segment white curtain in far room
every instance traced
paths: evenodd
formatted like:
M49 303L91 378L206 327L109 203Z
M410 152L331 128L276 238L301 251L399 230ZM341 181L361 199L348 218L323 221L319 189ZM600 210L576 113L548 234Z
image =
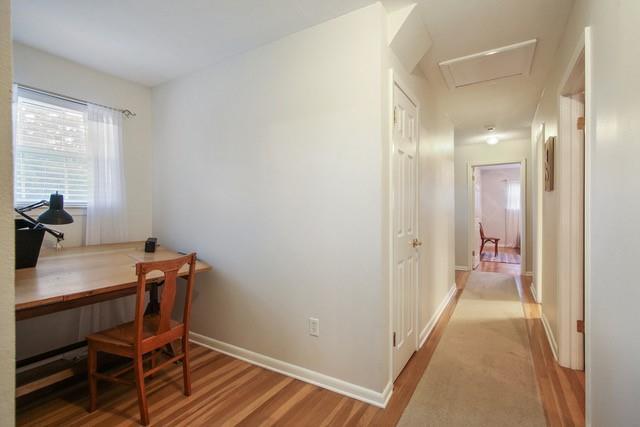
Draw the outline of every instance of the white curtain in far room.
M124 175L122 113L116 110L95 105L87 104L87 128L88 152L90 160L90 178L86 225L86 245L126 242L128 238L125 180ZM134 315L135 295L115 300L95 304L81 308L79 327L79 338L83 339L90 333L132 320Z
M520 246L520 182L513 180L506 180L506 201L505 224L505 246L519 248Z

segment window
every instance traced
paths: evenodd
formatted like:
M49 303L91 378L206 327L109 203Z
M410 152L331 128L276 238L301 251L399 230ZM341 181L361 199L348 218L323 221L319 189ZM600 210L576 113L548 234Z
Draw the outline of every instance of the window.
M65 196L65 204L71 206L86 206L88 199L89 160L87 150L86 106L66 101L20 88L18 92L15 120L14 163L14 193L16 206L22 206L42 200L48 200L51 193L58 191Z
M507 209L512 210L520 210L520 181L507 181Z

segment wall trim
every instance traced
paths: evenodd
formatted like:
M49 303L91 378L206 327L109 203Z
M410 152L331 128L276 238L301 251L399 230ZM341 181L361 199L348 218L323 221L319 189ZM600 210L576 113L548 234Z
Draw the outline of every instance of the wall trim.
M424 344L442 315L444 311L451 301L456 293L457 287L455 282L450 288L447 294L438 307L435 313L421 332L419 339L420 339L418 348L421 348Z
M558 349L556 341L547 319L544 313L541 313L541 320L544 327L547 338L553 354L555 360L558 361Z
M455 269L457 271L470 271L469 267L467 266L457 266L456 264Z
M541 303L541 302L538 297L536 289L536 285L535 282L532 282L529 287L531 293L535 302L539 304Z
M393 392L393 383L388 382L383 391L379 392L354 384L299 366L286 362L202 335L194 332L190 332L190 341L216 351L264 368L335 392L370 404L381 408L385 408Z

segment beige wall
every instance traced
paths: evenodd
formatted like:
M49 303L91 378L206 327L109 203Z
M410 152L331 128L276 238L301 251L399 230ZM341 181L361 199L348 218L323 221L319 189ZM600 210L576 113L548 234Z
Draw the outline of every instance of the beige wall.
M503 141L496 145L478 144L455 145L455 252L456 266L468 268L468 203L467 170L469 163L487 162L485 163L519 161L525 158L527 163L526 174L527 178L526 213L527 224L526 229L526 260L523 259L525 272L531 271L532 262L531 215L531 192L527 189L531 188L531 167L530 140L515 140L511 141Z
M14 231L12 205L13 207L13 187L11 105L11 88L12 78L11 53L10 0L0 0L0 291L2 295L0 301L0 426L13 426L15 418L15 364L14 269Z
M128 227L131 240L143 240L151 235L151 207L151 90L146 87L117 78L19 43L13 43L14 82L110 106L130 109L136 113L136 117L124 120L124 161L127 195ZM78 341L78 310L69 310L62 312L17 322L17 358L21 359ZM84 246L86 210L71 208L70 212L74 217L74 223L55 227L65 233L64 247ZM56 240L48 234L43 245L53 246ZM56 328L46 327L56 323Z
M376 4L300 32L184 78L161 85L153 90L154 124L154 231L162 242L184 251L194 250L215 269L199 278L193 305L192 328L193 332L381 393L387 383L387 325L382 268L382 186L381 93L380 8ZM307 334L308 317L319 318L321 334L316 338ZM185 207L197 216L185 222Z
M535 263L541 262L541 278L534 277L535 282L541 282L543 314L556 343L559 336L558 323L558 298L557 263L562 261L557 250L558 198L560 181L555 181L555 191L547 192L543 191L543 177L537 173L537 162L542 160L537 152L544 149L536 146L538 134L544 123L545 141L549 136L558 136L558 87L578 42L579 37L586 24L586 0L577 0L556 57L556 65L551 72L542 97L532 123L532 137L530 150L534 159L534 191L542 191L541 221L543 228L542 241L533 243L541 246L542 259L538 262L536 250L536 258ZM556 172L564 166L559 163L556 155ZM533 208L537 212L538 208L535 197L533 201Z
M386 47L386 29L384 30L383 51L385 55L383 63L383 134L386 176L390 163L390 155L392 151L388 125L393 120L390 115L391 93L389 72L391 68L400 80L403 87L419 104L420 143L419 150L419 237L423 244L420 251L420 262L418 300L419 311L418 324L420 338L424 337L425 329L433 320L455 281L455 271L453 174L454 170L453 157L454 152L453 127L440 105L437 93L421 72L408 73L392 50ZM388 187L384 199L387 207L389 202L389 191ZM385 235L389 237L389 230L385 229ZM387 16L383 16L385 25ZM384 247L391 247L386 242Z
M638 218L640 214L640 180L638 176L638 159L640 155L640 140L638 136L638 113L640 109L640 42L640 2L633 0L606 1L598 0L576 0L572 14L566 26L566 33L557 53L556 65L549 78L532 126L534 133L544 121L547 136L557 135L557 89L586 25L592 27L592 70L591 129L592 141L587 154L590 171L590 221L587 225L587 237L590 241L591 254L585 265L588 276L585 335L586 343L587 415L589 424L594 426L615 425L636 425L638 420L637 398L640 394L640 344L636 308L640 293L637 283L637 262ZM563 262L553 245L557 221L557 191L543 195L544 228L543 245L543 311L550 322L558 316L557 295L559 283L555 280L557 262ZM557 321L551 326L557 336ZM564 166L556 163L556 170Z
M426 244L422 264L420 315L422 327L430 320L453 283L453 135L451 126L438 107L428 81L404 71L386 46L386 13L379 3L290 36L187 77L154 88L154 229L162 241L183 250L195 250L214 266L214 272L199 278L193 313L193 332L380 393L388 385L390 364L389 283L389 99L389 67L394 67L419 95L421 106L421 228ZM309 337L306 324L308 316L320 318L320 338ZM181 213L186 204L203 215L203 221L183 221ZM196 199L179 189L195 185L204 189Z

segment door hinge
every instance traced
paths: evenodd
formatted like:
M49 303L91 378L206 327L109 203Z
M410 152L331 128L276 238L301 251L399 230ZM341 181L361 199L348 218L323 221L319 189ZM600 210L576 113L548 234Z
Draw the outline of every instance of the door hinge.
M582 320L577 320L577 332L582 333L584 333L584 321Z
M396 332L393 332L393 347L396 347Z
M583 117L579 117L577 120L577 130L584 130L585 126L585 118Z
M472 251L472 256L475 256L475 250Z

